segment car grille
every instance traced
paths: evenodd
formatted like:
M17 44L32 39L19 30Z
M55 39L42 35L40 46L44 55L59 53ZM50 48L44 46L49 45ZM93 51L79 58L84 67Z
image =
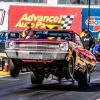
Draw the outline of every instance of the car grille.
M48 51L52 50L50 51L54 50L58 50L59 48L59 43L49 43L45 42L47 43L43 42L34 42L30 43L20 43L16 44L16 46L17 44L16 49L25 50L32 50L37 51L35 50L42 51Z

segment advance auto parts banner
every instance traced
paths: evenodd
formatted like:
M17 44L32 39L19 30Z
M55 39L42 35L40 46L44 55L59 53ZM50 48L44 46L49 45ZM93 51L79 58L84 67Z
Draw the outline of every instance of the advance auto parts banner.
M81 32L81 13L82 9L80 8L58 7L51 7L35 6L10 6L10 10L9 23L9 29L16 30L24 30L27 22L31 22L32 23L32 27L33 29L42 28L42 29L45 28L45 23L62 23L62 29L71 29L79 33Z

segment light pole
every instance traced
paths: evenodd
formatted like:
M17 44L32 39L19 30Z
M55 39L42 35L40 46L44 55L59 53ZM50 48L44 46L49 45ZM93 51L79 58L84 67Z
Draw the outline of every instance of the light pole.
M89 31L89 27L90 15L90 0L88 0L88 29Z

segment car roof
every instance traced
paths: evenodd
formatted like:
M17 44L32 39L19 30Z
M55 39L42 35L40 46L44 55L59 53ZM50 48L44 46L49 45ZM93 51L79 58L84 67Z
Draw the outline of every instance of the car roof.
M3 30L1 31L0 32L23 32L19 30Z

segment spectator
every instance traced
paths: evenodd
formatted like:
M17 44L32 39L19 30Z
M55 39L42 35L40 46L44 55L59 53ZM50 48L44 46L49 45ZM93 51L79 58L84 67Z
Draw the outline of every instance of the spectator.
M98 42L100 38L100 31L98 34Z
M98 45L97 43L96 46L94 48L93 53L95 56L98 62L99 60L100 62L100 38L98 41Z
M85 31L84 33L85 29L83 29L80 35L80 37L83 37L85 33Z
M92 52L95 45L95 39L90 35L90 31L87 29L84 30L85 33L83 37L82 36L82 41L85 48L85 49L90 51L91 52Z

